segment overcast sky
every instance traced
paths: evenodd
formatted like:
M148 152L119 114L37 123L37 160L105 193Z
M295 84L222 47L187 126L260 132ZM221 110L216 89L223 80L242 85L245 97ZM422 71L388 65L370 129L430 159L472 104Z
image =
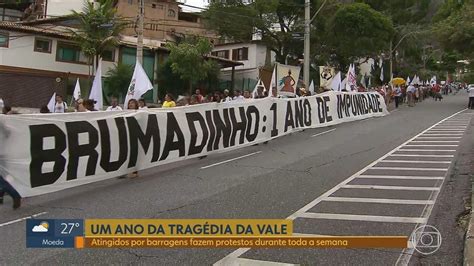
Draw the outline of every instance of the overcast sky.
M178 0L178 2L184 2L189 5L195 6L204 7L206 6L208 1L206 0ZM184 9L187 11L200 11L198 10L183 6L183 10Z

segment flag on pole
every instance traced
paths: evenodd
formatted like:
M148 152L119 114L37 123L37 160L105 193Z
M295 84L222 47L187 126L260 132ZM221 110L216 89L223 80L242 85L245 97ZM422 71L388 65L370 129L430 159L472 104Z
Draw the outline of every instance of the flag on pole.
M95 106L96 110L102 110L103 106L103 101L102 80L102 76L101 65L102 59L99 59L99 63L97 69L96 74L94 78L91 91L89 97L89 99L96 101Z
M56 92L54 92L50 100L49 101L47 106L50 112L53 113L54 113L55 109L56 101Z
M357 83L355 73L355 66L351 64L348 71L346 79L345 89L349 92L355 90L356 92L357 88Z
M312 80L308 89L310 94L312 95L316 94L314 83L314 81Z
M268 92L267 97L273 97L273 88L277 88L276 73L276 66L275 66L273 71L271 80L270 85L268 89Z
M262 94L266 89L262 81L260 80L262 79L259 79L252 93L252 97L255 99L256 97L257 99L259 95L258 92L258 88L262 88Z
M347 77L345 78L341 81L340 88L339 90L341 91L346 89L347 79Z
M128 103L130 99L134 99L138 100L144 94L149 90L153 90L153 86L148 77L141 64L137 61L135 67L125 100L124 106L124 110L128 109Z
M339 73L333 78L331 85L331 89L334 91L341 91L342 86L341 85L341 72L337 72Z
M79 78L77 78L77 80L73 94L73 98L75 102L76 101L80 99L81 97L81 91L80 87Z
M380 79L383 83L384 80L383 67L383 61L384 60L380 59L379 63L381 71L380 74Z
M411 81L409 76L408 75L406 82L407 86L408 84L409 86Z

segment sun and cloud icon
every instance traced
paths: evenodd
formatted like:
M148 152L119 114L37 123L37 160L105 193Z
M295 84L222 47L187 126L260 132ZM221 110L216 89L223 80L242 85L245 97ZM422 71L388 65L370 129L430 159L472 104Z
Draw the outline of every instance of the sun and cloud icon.
M49 224L48 222L44 221L43 221L38 225L37 225L32 228L32 232L48 232Z

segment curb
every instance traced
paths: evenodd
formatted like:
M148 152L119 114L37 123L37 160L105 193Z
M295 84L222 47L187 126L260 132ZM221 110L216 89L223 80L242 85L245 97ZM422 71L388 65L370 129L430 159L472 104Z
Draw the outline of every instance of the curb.
M464 247L464 263L462 263L466 266L474 265L474 213L472 210L472 206L474 203L474 184L473 180L471 180L471 184L472 188L471 193L471 210L469 223L467 232L466 233Z

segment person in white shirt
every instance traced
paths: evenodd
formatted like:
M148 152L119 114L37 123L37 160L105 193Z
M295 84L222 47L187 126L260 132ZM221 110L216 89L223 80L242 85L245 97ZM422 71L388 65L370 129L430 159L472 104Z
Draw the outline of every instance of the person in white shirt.
M241 101L245 100L243 96L242 97L241 92L240 90L236 90L235 92L235 96L233 97L233 101Z
M141 98L140 100L139 98L138 105L140 110L144 109L148 109L147 105L146 107L146 103L145 99Z
M53 113L65 113L67 109L68 108L66 103L63 101L63 97L61 95L57 95L56 97L56 101Z
M222 101L220 101L224 103L227 102L231 102L232 100L232 99L229 95L229 90L225 89L224 91L224 95Z
M472 86L468 88L469 96L469 101L468 108L473 109L474 109L474 86Z
M105 110L108 111L122 111L122 109L118 104L118 99L116 97L112 97L111 100L111 106L110 106Z

